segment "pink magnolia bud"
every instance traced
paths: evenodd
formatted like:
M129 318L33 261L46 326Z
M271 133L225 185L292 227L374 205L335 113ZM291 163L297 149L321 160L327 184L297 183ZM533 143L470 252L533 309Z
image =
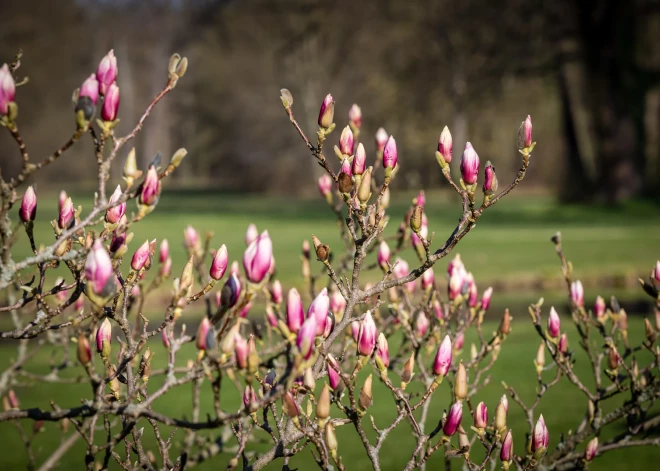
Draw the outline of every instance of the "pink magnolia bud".
M432 368L433 372L436 376L446 376L451 366L453 353L452 350L452 345L450 337L446 335L437 351Z
M331 389L336 391L340 383L341 379L339 373L339 367L336 361L333 356L329 354L328 356L327 367L329 382Z
M36 193L32 185L27 188L22 200L19 212L19 216L22 222L27 223L35 220L36 216L37 206L37 198Z
M281 283L279 280L275 280L271 285L270 290L271 301L275 304L281 304L283 297L283 291Z
M445 318L441 303L436 299L433 303L433 309L437 320L441 320Z
M147 240L136 250L132 258L131 263L131 268L136 271L141 270L145 265L149 257L149 241Z
M122 191L120 185L118 185L108 201L111 206L106 212L105 218L108 223L113 224L118 223L125 214L127 205L125 201L121 203L117 204L122 196Z
M329 307L329 300L327 288L324 288L312 302L307 312L307 317L315 317L316 321L315 325L317 329L316 336L322 336L325 332Z
M464 265L461 259L460 254L457 254L448 265L447 272L450 277L453 273L454 269L458 268L464 270Z
M342 131L339 142L339 148L341 153L345 155L353 155L354 143L354 137L352 132L349 126L346 126Z
M110 50L103 58L98 65L96 73L96 78L99 84L99 91L101 95L105 95L107 93L108 89L115 81L118 73L117 60L114 54L114 50Z
M249 312L252 306L252 301L250 301L241 309L239 313L239 317L243 318L247 318Z
M388 343L384 333L381 332L378 337L377 341L377 345L376 356L384 366L386 369L390 363Z
M272 243L268 231L264 231L254 240L250 244L244 252L243 261L243 266L248 280L256 284L260 283L264 278L270 269L273 255Z
M365 173L366 167L366 153L363 144L359 143L356 150L352 165L352 173L355 175L361 175Z
M383 151L388 140L388 135L384 128L380 127L382 128L379 128L375 136L375 140L377 149L379 151Z
M330 127L333 123L334 115L334 107L335 103L331 94L328 94L323 101L319 112L318 123L319 126L326 129Z
M482 429L486 428L488 425L488 411L486 406L483 401L476 406L474 413L474 424L475 428Z
M368 311L365 316L365 317L361 323L358 335L358 354L365 356L370 356L375 348L377 336L377 330L370 311Z
M106 359L110 353L111 349L111 341L112 327L110 322L108 318L106 317L99 327L96 334L96 344L97 352L101 354Z
M549 442L549 433L547 428L542 414L541 414L535 425L533 432L532 441L532 445L531 449L535 454L539 449L543 448L547 449Z
M348 175L348 176L352 176L352 167L350 163L349 159L345 158L346 159L343 159L339 174L344 173Z
M58 222L58 227L61 229L67 229L71 227L74 220L75 213L73 203L70 197L66 197L63 203L60 199ZM63 192L66 195L67 194Z
M426 290L427 289L433 287L435 279L434 276L434 272L432 267L428 268L423 274L421 278L421 281L422 289Z
M317 319L313 316L309 316L298 330L296 340L296 345L304 359L307 360L311 355L314 348L314 340L317 335Z
M9 113L9 104L15 100L15 83L6 63L0 69L0 115L5 116Z
M92 74L84 81L80 89L79 96L80 98L85 97L89 98L95 106L97 104L99 95L99 84L95 76Z
M596 299L594 307L594 313L597 319L601 319L605 314L606 308L606 304L603 298L599 295Z
M238 276L240 270L238 261L233 261L231 266L230 269L230 275L234 275Z
M414 327L415 335L419 338L423 338L426 334L428 330L430 324L428 319L424 312L421 310L416 318Z
M524 146L525 147L530 147L532 143L532 123L531 116L528 115L526 119L523 124Z
M84 306L84 300L82 296L80 296L76 301L74 305L74 309L77 311L80 311Z
M349 121L354 128L360 129L362 122L362 115L361 108L357 104L353 104L349 111L349 116L348 114Z
M562 354L566 354L568 351L568 340L567 335L566 333L562 333L560 339L558 343L558 349Z
M571 284L571 298L574 304L578 307L583 307L584 303L584 294L583 287L581 281L577 280Z
M513 457L513 444L512 433L509 429L502 443L502 446L500 454L500 461L509 463L508 462L512 461Z
M405 260L398 258L395 261L395 266L393 270L393 273L396 278L400 278L406 276L409 272L409 266L408 264Z
M485 311L489 308L492 295L493 291L492 287L487 288L482 295L481 302L481 309Z
M105 121L110 122L115 121L117 117L120 100L120 93L119 88L116 83L112 83L109 87L105 95L101 111L101 118Z
M245 234L245 242L246 246L249 246L252 242L258 238L259 234L258 230L255 224L251 223L252 224L249 224Z
M458 401L451 406L450 410L443 427L443 431L446 437L450 437L456 432L461 422L462 418L462 402Z
M495 171L494 166L488 161L485 168L485 178L483 186L483 192L486 194L491 194L497 191L498 187L498 182Z
M204 316L199 326L196 336L196 346L198 350L206 350L211 346L208 341L209 333L212 332L210 321L208 317ZM214 338L212 333L211 334L212 342Z
M94 243L87 257L85 265L85 273L87 280L88 287L93 294L102 298L113 294L116 290L116 279L110 258L102 243L101 239L97 239Z
M395 168L397 164L398 158L398 153L397 149L396 142L393 136L390 136L385 145L383 152L383 168L391 170Z
M236 364L239 369L246 369L248 365L248 354L249 352L248 343L239 333L235 333L234 338L234 353ZM231 335L231 332L228 334Z
M248 384L245 389L243 395L243 401L244 407L249 410L252 406L252 405L257 403L257 397L253 388L250 384Z
M342 317L347 304L346 300L339 290L335 290L330 297L330 310L334 313L337 318L341 318Z
M318 180L318 188L321 195L327 198L331 194L332 190L332 178L327 174L323 174Z
M560 331L560 319L557 312L554 307L551 307L550 314L548 320L548 331L549 335L553 338L558 338Z
M387 271L391 256L391 252L387 242L381 240L377 254L377 260L378 264L383 271Z
M157 203L161 189L161 185L156 168L154 165L150 166L143 184L140 196L140 204L148 206L153 206Z
M413 205L418 206L424 209L426 201L425 193L424 190L420 190L419 192L413 200ZM425 218L426 216L424 213L423 217ZM428 219L426 222L427 226L428 224Z
M168 336L167 329L163 329L161 333L162 333L162 342L165 348L169 348L170 346L170 341Z
M448 290L448 296L450 300L455 300L458 296L462 294L463 288L466 281L467 274L462 266L461 267L453 269L449 279Z
M271 327L278 327L279 323L279 320L272 308L271 305L267 305L265 310L266 318L268 322Z
M304 321L304 311L301 298L296 288L291 288L288 293L287 299L286 314L287 327L292 332L297 332L300 328Z
M462 179L466 185L471 185L477 182L480 166L479 157L469 141L467 142L460 162L460 168Z
M290 418L297 418L300 414L300 410L291 393L287 391L282 398L282 407L284 414Z
M169 257L169 244L167 239L163 239L161 242L159 250L159 261L160 263L164 263Z
M217 251L214 256L212 262L210 270L210 276L215 280L220 280L224 276L228 263L228 252L226 247L227 246L223 244Z
M195 228L190 225L188 225L184 231L184 247L189 250L196 250L200 248L200 240L199 235Z
M476 284L475 285L474 281L469 285L468 292L468 306L472 308L475 308L478 304L478 292Z
M241 284L239 279L236 274L231 274L222 289L220 293L220 306L226 309L229 309L235 306L240 296L241 292Z
M587 445L585 450L584 457L585 461L589 462L593 460L596 455L598 448L598 437L594 437L593 439L589 441Z
M450 163L452 159L453 140L450 132L447 126L445 126L442 131L439 138L438 145L438 151L444 159L446 163Z
M461 351L464 344L464 334L461 330L456 336L454 340L454 347L456 351Z

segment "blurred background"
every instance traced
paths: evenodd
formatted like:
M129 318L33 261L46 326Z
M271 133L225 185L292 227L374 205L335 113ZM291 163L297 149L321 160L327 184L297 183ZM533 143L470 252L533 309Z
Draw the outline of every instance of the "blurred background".
M0 25L0 61L9 62L20 47L25 52L19 75L29 75L30 83L18 89L21 128L33 156L46 155L67 139L74 126L71 96L111 47L118 57L121 97L119 134L127 131L166 80L166 61L174 50L190 58L189 73L170 97L159 105L135 146L145 165L159 150L167 159L178 147L186 147L191 154L175 177L177 186L303 195L314 190L317 167L287 124L278 96L280 87L290 88L295 100L294 111L304 129L313 136L320 103L329 91L337 102L336 120L340 130L353 103L361 105L364 117L361 139L374 156L373 134L381 125L398 139L401 171L395 186L413 189L443 187L434 159L435 144L445 124L452 130L456 157L469 139L483 160L493 160L501 183L513 176L520 163L514 140L518 124L530 113L534 123L534 137L539 144L524 188L558 196L563 201L617 202L636 196L657 196L660 176L660 1L559 0L555 1L504 0L497 2L439 0L410 2L382 1L252 0L245 1L175 0L29 0L3 3ZM87 147L74 147L75 158L61 160L37 177L40 185L64 181L93 185L95 163ZM16 174L20 160L7 133L0 133L2 173Z
M631 317L631 339L643 336L642 315L653 317L652 304L636 280L647 275L660 253L660 0L516 0L486 1L223 0L3 0L0 11L0 64L11 61L20 47L25 53L17 76L31 79L17 91L20 129L34 160L41 160L68 139L76 127L71 96L111 48L118 58L121 99L117 135L126 134L167 80L167 61L174 51L188 57L190 66L174 92L158 104L134 144L142 168L160 151L166 163L180 146L190 151L182 166L166 181L157 210L135 227L129 254L146 239L170 240L174 277L179 275L187 257L181 242L186 225L214 233L211 248L226 244L232 261L243 256L245 230L250 222L271 233L279 277L285 290L298 287L307 306L311 299L300 274L300 246L313 232L340 257L342 245L332 213L315 189L321 171L286 118L278 96L282 87L292 90L295 116L310 137L314 137L320 104L328 92L335 96L337 128L326 144L335 145L353 102L361 106L364 118L360 137L370 161L375 157L374 134L381 125L398 140L400 170L395 181L386 236L393 235L419 188L427 192L426 210L437 246L451 233L461 212L458 199L444 180L434 156L440 131L447 125L454 136L454 178L465 142L470 140L484 162L492 160L503 188L521 167L514 139L520 122L530 113L537 145L525 180L514 193L489 210L457 248L480 289L495 287L486 330L495 329L505 307L511 308L515 327L492 374L506 380L531 402L537 393L532 361L538 346L526 308L542 296L564 316L570 311L557 257L548 239L561 229L564 248L585 288L586 307L591 307L597 295L616 296ZM90 141L84 139L33 179L39 190L39 214L34 226L37 244L49 244L53 236L49 221L57 217L56 195L64 188L86 212L91 208L97 168ZM580 394L566 386L552 391L542 409L552 433L552 445L585 414ZM24 407L48 408L49 399L66 406L88 394L88 385L76 383L73 368L62 383L37 388L28 380L15 388ZM651 469L658 458L657 449L645 447L612 453L594 463L591 470ZM9 469L25 469L26 451L14 428L3 423L0 436L7 449L20 451L1 454L0 463ZM5 179L20 172L21 155L8 132L0 132L0 169ZM190 414L190 389L180 389L155 404L172 417ZM369 466L355 434L345 429L340 437L345 460L361 470ZM38 462L55 449L62 435L55 425L48 424L34 447ZM60 355L44 348L25 370L47 375ZM171 295L168 282L143 313L156 323ZM62 469L79 469L85 450L81 440L62 460ZM409 429L400 426L391 436L394 451L412 445ZM17 343L0 344L0 371L11 365ZM495 379L482 393L493 407L503 391ZM185 314L191 332L204 314L204 307L194 305ZM13 255L18 261L32 252L21 231ZM406 457L397 451L388 456L388 470L402 470ZM447 258L436 265L436 282L444 289ZM124 149L107 188L111 190L120 182ZM218 469L230 456L224 453L199 469ZM312 469L307 453L293 461L293 468ZM589 362L585 355L576 357L579 374L588 374ZM230 387L223 396L238 408L240 393ZM511 426L525 428L525 419L520 411L511 414ZM381 400L377 416L388 419L392 404ZM164 365L163 347L154 341L155 364ZM263 305L255 304L249 318L263 321ZM49 284L61 275L69 282L71 275L62 270L49 273ZM398 255L412 264L418 262L411 248ZM203 389L202 405L210 407L211 389ZM0 318L3 331L11 327L8 313ZM364 273L366 282L380 279L379 272ZM437 421L444 406L438 402L432 418ZM578 353L577 335L571 331L571 344ZM195 355L191 345L179 361ZM377 389L376 398L388 396L387 390ZM322 273L321 265L313 263L314 273ZM184 438L179 430L175 450ZM612 433L626 432L624 423Z

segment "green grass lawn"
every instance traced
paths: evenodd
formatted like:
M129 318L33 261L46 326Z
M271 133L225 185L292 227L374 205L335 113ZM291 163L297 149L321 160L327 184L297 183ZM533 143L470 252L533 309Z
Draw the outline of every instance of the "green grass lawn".
M514 197L505 199L485 213L474 230L456 248L482 288L493 281L559 278L559 264L549 237L558 230L562 231L565 251L574 264L577 278L596 280L603 275L645 276L660 255L660 207L638 201L616 208L557 205L545 197ZM293 286L302 287L299 256L301 243L313 233L338 252L341 245L332 214L321 199L298 201L281 197L249 196L200 191L168 192L166 188L156 211L133 229L135 237L129 249L129 256L146 238L169 239L173 261L173 273L177 276L186 260L182 244L183 229L190 223L202 233L207 230L214 231L212 247L227 244L231 260L241 260L244 248L243 238L247 224L254 222L260 230L268 229L274 242L279 277L286 290ZM495 294L492 310L498 316L505 305L512 306L515 326L492 373L491 383L474 398L486 401L491 415L502 392L501 379L516 388L525 401L533 401L536 386L533 360L538 344L537 336L530 327L525 305L536 300L540 293L526 290ZM577 425L586 410L581 394L564 381L548 393L540 408L546 419L551 436L551 448L557 444L560 434ZM51 399L63 407L77 406L80 398L89 395L89 385L40 383L35 386L27 384L16 388L24 407L48 408ZM460 214L460 206L453 194L427 194L427 211L431 230L436 232L436 248L450 234ZM657 449L640 448L607 454L596 461L591 469L649 468L651 460L660 458L660 453ZM387 439L382 469L400 470L408 459L412 441L409 427L404 421ZM338 431L340 452L350 470L368 469L368 460L353 429L343 426ZM17 450L0 454L0 463L7 469L25 468L25 455L14 426L3 422L0 426L0 435L7 450ZM158 410L176 417L190 416L191 387L187 385L160 399L156 404ZM56 196L49 204L41 194L35 231L37 244L49 244L54 238L48 221L56 217ZM375 404L370 411L379 426L385 426L392 417L393 405L390 393L376 380L374 394ZM55 424L47 424L34 442L35 455L44 460L62 437ZM436 391L427 427L434 427L448 403L449 397L446 383ZM391 220L386 232L393 235L414 194L407 194L391 203ZM517 433L514 443L519 453L523 448L525 426L521 411L511 404L509 422ZM45 373L53 356L49 346L26 365L28 371ZM62 461L63 469L81 469L84 452L80 442ZM240 403L239 394L230 382L225 382L223 401L225 410L236 410ZM0 344L0 373L15 354L15 344ZM291 461L291 468L314 469L307 450ZM223 469L229 459L227 455L219 455L199 469ZM21 236L14 257L17 261L29 254L28 238ZM631 336L637 338L644 334L642 320L631 318ZM206 383L202 397L202 414L211 407L211 390ZM155 367L163 366L164 356L160 344L155 344ZM74 205L82 204L85 212L89 210L91 201L73 193ZM609 291L592 289L587 285L587 298L590 303L597 294L608 295ZM586 359L578 353L577 371L588 371ZM179 356L181 366L194 354L191 347ZM146 444L154 444L150 426L145 425ZM194 323L201 313L201 308L193 308L188 315ZM411 249L402 255L412 264L416 258ZM158 320L162 314L156 305L148 310ZM442 260L435 271L443 274L448 260ZM576 334L569 330L572 348L577 348ZM435 469L442 461L439 455L427 469ZM554 294L551 299L563 303L564 294ZM7 326L8 315L0 315L0 325ZM266 450L265 444L253 444L251 449ZM153 378L149 388L157 388L160 380ZM67 375L77 375L83 372L76 368ZM177 439L179 444L184 434L179 430ZM636 297L637 291L621 295ZM30 423L25 421L22 426L29 430Z
M473 405L482 400L486 402L492 418L498 400L503 392L502 381L515 388L526 404L534 401L537 386L533 361L539 340L526 314L517 313L512 332L508 337L495 367L491 371L491 382L472 398ZM550 449L556 446L561 435L576 427L586 412L584 396L563 378L560 383L549 391L541 402L538 413L543 413L550 432ZM78 398L89 396L89 386L81 384L49 384L45 387L43 383L35 387L28 384L16 388L22 407L40 407L48 410L50 399L62 407L72 407L80 403ZM610 453L596 460L590 469L599 470L622 469L627 466L631 469L651 469L647 466L660 455L657 448L635 448ZM409 425L404 421L390 435L385 444L381 458L384 470L401 470L408 459L413 441ZM339 450L350 470L369 469L368 459L352 426L338 427ZM13 424L2 423L0 431L5 450L17 451L0 455L0 463L7 469L20 469L25 467L25 454ZM191 385L185 385L158 400L155 404L156 409L171 416L191 417ZM386 427L394 417L394 406L391 394L377 379L374 383L374 405L369 410L379 427ZM55 448L62 436L56 424L46 423L43 430L34 440L35 455L43 460ZM435 391L427 423L427 430L432 429L442 417L443 409L449 405L450 397L449 386L445 382ZM519 407L511 401L508 422L514 431L516 452L522 453L524 449L525 420ZM222 392L224 411L238 410L241 396L231 381L225 381ZM51 359L50 350L46 346L25 369L34 373L47 373ZM79 443L62 460L63 469L82 469L83 445ZM581 351L577 351L576 371L584 377L586 386L592 387L588 361ZM302 470L313 469L313 462L308 450L291 460L291 466ZM210 385L205 381L201 397L201 418L207 412L211 413L212 398ZM200 466L201 470L223 469L231 455L221 454ZM165 365L163 348L159 343L151 346L156 353L153 367L161 367ZM637 340L643 336L643 325L638 318L630 326L631 339ZM178 365L185 366L186 359L194 357L193 345L180 352ZM265 434L257 434L258 443L251 444L250 449L260 451L267 450ZM1 346L3 368L9 362L14 350L10 345ZM145 446L154 446L152 431L147 421L139 424L145 428ZM571 349L577 348L576 331L568 328ZM430 470L442 465L442 453L431 459ZM70 378L82 374L82 369L76 366L62 376ZM156 390L163 378L154 377L149 384L149 390ZM619 424L618 428L600 436L602 440L625 429ZM554 369L544 372L544 378L547 382L554 377ZM365 426L371 438L375 439L369 421L365 418ZM472 454L475 458L482 455L478 445L473 447ZM471 417L465 412L463 422L464 426L471 424ZM175 449L181 444L183 433L178 431ZM360 374L359 383L371 370L368 366ZM494 322L485 325L486 333L496 328ZM475 335L467 335L466 347L474 340ZM25 420L21 425L29 431L32 424ZM605 411L610 411L616 404L605 404ZM333 407L333 417L341 416L341 412ZM203 433L216 436L221 432L216 430ZM644 363L649 359L642 355L637 358ZM280 469L280 462L276 464L267 469ZM463 357L469 356L469 348L465 348ZM232 438L227 443L230 447L235 443ZM163 426L164 434L172 429ZM118 448L120 455L124 453L123 446ZM98 356L94 361L100 366ZM98 433L100 441L104 433Z

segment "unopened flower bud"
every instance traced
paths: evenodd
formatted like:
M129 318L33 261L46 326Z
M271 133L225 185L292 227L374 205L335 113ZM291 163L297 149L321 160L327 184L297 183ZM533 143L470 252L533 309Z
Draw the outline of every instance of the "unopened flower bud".
M421 339L424 338L428 330L430 323L427 317L424 312L425 311L420 311L415 320L414 328L414 332L417 338Z
M86 365L92 360L90 344L88 339L85 334L81 334L78 338L77 347L77 356L78 360L82 365Z
M504 395L498 404L496 409L495 416L494 426L495 430L499 432L503 431L506 427L507 412L508 406L504 401L506 398Z
M385 145L383 152L383 167L385 170L386 177L390 176L393 170L397 166L398 158L398 153L397 149L396 142L393 136L390 136Z
M324 129L328 129L333 124L334 116L334 109L335 103L331 94L328 94L323 101L320 110L318 120L318 125Z
M349 115L348 116L351 127L356 129L360 129L362 122L362 115L361 108L357 104L353 104L349 111Z
M139 201L142 205L149 206L155 206L158 201L161 189L161 185L156 168L154 165L150 166L141 190Z
M437 376L442 377L446 376L450 368L452 360L452 347L451 340L447 334L437 351L434 361L433 366L433 373Z
M357 344L358 354L365 356L370 356L375 348L377 336L377 329L370 311L368 311L365 316L360 325L360 329L358 335Z
M106 317L99 327L97 331L96 338L96 345L97 351L101 356L105 360L107 360L111 352L111 343L112 327L110 322L108 318Z
M500 459L505 465L505 469L508 469L509 464L513 459L513 444L512 433L510 429L505 436L504 441L503 439L500 455Z
M314 235L312 235L312 240L318 260L322 262L328 260L330 252L330 248L328 245L322 244L320 240Z
M480 429L485 429L488 425L488 411L486 406L483 401L476 406L474 413L474 424L475 428Z
M372 167L369 167L364 173L361 180L360 185L357 192L357 197L363 207L369 200L371 196L371 182L372 180L371 176L372 172Z
M307 312L307 317L316 317L316 336L322 336L325 332L328 319L329 305L329 297L327 292L327 288L324 288L311 303Z
M341 153L348 156L353 155L354 141L354 137L352 132L349 126L346 126L342 131L340 138L339 144L339 148Z
M340 386L341 380L339 373L339 366L336 361L332 355L328 355L327 368L330 388L334 391L337 391Z
M16 89L14 80L7 64L4 64L0 69L0 115L4 116L8 116L10 109L10 104L13 103L15 99Z
M264 231L248 246L244 253L243 260L243 265L247 279L253 283L258 284L262 281L268 273L272 263L273 253L272 243L268 231Z
M489 160L485 168L485 178L483 186L483 192L487 195L491 195L497 191L498 187L498 182L494 167Z
M410 227L417 235L420 231L422 226L422 222L423 208L420 206L416 206L414 209L410 219Z
M462 402L458 401L452 405L444 423L443 428L443 432L445 436L450 437L457 431L462 419Z
M248 340L248 372L253 373L257 372L260 362L260 360L256 346L255 336L251 335Z
M596 299L594 306L594 314L597 320L602 320L605 314L606 310L606 304L603 298L599 295Z
M380 370L381 369L387 369L390 363L389 351L388 342L383 332L381 332L378 337L377 341L376 358L376 362Z
M584 457L585 461L588 462L592 461L596 455L598 448L598 437L594 437L593 439L589 441L587 445L585 450Z
M303 323L301 327L297 330L296 345L304 360L309 359L313 351L314 345L314 341L317 331L317 321L315 316L309 316Z
M358 404L361 411L363 412L367 410L371 406L373 402L372 389L372 375L370 374L365 381L363 386L360 392Z
M456 400L460 401L466 398L468 390L467 379L467 372L462 362L460 362L455 376L454 393Z
M36 193L33 186L31 184L27 189L22 199L21 206L20 205L19 215L22 222L26 223L34 221L36 217L37 207L37 198Z
M149 257L150 248L150 244L148 240L137 249L132 258L131 263L131 268L136 271L141 270L145 265Z
M249 352L248 343L237 331L234 334L234 353L236 364L239 369L247 369L248 365L248 356ZM228 335L233 334L230 331Z
M353 159L352 166L352 171L353 175L361 175L365 172L366 168L366 152L364 147L362 143L359 143Z
M96 78L98 82L98 87L100 95L105 95L110 87L115 81L118 73L117 60L114 54L114 50L110 50L103 58L98 65L96 72Z
M451 134L447 126L445 126L442 131L438 143L438 151L443 158L448 165L452 160L452 156L453 142Z
M568 340L567 335L566 333L562 333L558 343L558 348L559 352L565 355L568 353Z
M339 192L343 194L349 194L353 188L353 182L350 174L342 171L339 175L337 184Z
M329 417L330 411L330 392L328 384L324 382L324 385L317 402L316 412L316 416L320 421L324 421Z
M551 337L556 339L560 333L560 319L557 312L554 307L551 307L550 314L548 320L548 332Z
M104 99L102 108L101 113L101 117L104 121L109 122L115 121L117 117L120 100L120 93L119 88L116 83L112 83L109 87L107 91Z
M332 178L327 174L323 174L318 180L318 187L319 191L329 204L332 202Z
M508 335L506 334L510 333L511 327L511 316L508 309L505 309L501 322L498 329L499 333L503 335Z
M412 352L410 357L404 365L401 374L401 380L404 385L407 385L412 379L414 375L415 353L416 352Z
M536 367L537 374L540 375L545 365L545 343L541 342L537 351L536 357L534 362Z
M283 411L287 416L291 418L295 418L299 416L300 412L299 408L293 397L290 392L287 391L282 397L282 403Z
M620 361L620 357L616 348L612 344L609 349L608 356L608 366L610 370L616 370L618 367Z
M208 317L204 316L199 326L196 336L196 345L197 349L203 351L210 347L208 344L207 339L212 326Z
M522 150L531 146L532 142L532 123L531 118L528 114L528 117L522 123L518 131L518 135L517 142L518 148Z
M576 306L581 308L584 304L584 292L583 287L581 281L577 280L571 284L571 299Z
M210 274L211 278L215 280L219 280L223 277L227 267L228 263L228 252L226 247L227 246L223 244L216 252L213 258L210 270Z
M331 453L333 457L337 455L338 444L335 432L332 423L328 423L325 428L325 438L327 446Z
M73 225L75 214L73 203L70 197L65 197L64 202L60 201L59 209L58 224L59 229L65 230L69 228ZM66 195L67 194L63 192Z
M542 415L540 415L533 430L531 450L534 454L535 458L538 459L543 456L547 450L549 442L549 433Z
M467 185L472 185L477 182L480 165L479 157L469 141L467 142L460 162L460 169L463 182Z

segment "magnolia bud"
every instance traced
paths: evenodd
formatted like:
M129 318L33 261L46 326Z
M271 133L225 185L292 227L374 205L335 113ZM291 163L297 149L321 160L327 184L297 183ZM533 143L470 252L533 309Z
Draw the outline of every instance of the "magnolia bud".
M476 183L478 178L480 164L479 157L469 141L467 142L461 158L460 165L461 174L463 181L466 185L472 185Z
M316 410L316 416L320 423L322 423L329 417L330 411L330 392L328 384L325 382L323 388L318 398Z
M331 94L328 94L323 101L320 110L318 120L318 125L324 129L328 129L333 124L334 114L334 107L335 103Z
M461 401L467 397L468 388L467 381L467 372L462 362L460 362L455 378L454 390L454 394L457 400Z
M361 411L363 412L371 406L373 402L372 391L372 375L370 374L365 381L363 386L360 392L358 404Z
M77 350L77 355L79 362L83 365L88 364L92 359L90 345L89 341L86 335L82 334L78 337Z

